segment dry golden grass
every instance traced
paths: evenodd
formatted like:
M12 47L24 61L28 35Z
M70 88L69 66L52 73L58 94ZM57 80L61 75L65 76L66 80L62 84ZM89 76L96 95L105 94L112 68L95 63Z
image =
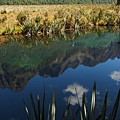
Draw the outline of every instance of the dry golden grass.
M16 32L19 32L20 30L19 26L17 26L18 22L16 19L18 14L21 12L27 12L30 18L31 19L36 17L37 15L43 17L45 12L47 11L48 15L48 18L51 22L54 18L54 15L59 11L63 11L74 14L74 13L77 14L77 12L84 10L84 14L85 13L89 14L93 9L101 8L103 10L108 10L108 12L114 12L116 8L116 6L114 5L94 5L96 4L92 5L88 5L88 4L83 5L79 4L80 5L76 4L78 5L4 5L0 6L0 12L5 10L7 12L3 14L0 14L0 18L4 17L5 15L7 18L6 22L0 23L0 34L5 30L7 26L12 27L14 27L15 25ZM120 17L120 11L119 9L118 14Z

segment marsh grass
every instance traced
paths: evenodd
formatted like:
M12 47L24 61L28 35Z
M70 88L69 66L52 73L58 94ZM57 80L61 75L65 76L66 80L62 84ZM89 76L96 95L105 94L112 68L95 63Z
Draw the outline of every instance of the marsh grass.
M120 22L120 10L119 6L111 5L103 5L105 4L97 5L98 4L91 5L85 4L81 5L79 4L77 5L33 5L29 6L25 5L18 5L20 6L13 5L15 6L10 5L0 6L0 11L6 11L0 15L1 16L5 15L7 18L4 23L0 23L1 24L0 28L3 32L6 28L6 24L7 26L18 27L23 28L24 26L23 22L21 26L18 26L18 23L20 23L21 19L17 19L21 12L22 13L27 13L24 18L26 17L30 17L29 18L27 21L35 19L35 21L41 25L41 23L45 29L46 27L47 26L44 27L44 22L47 18L48 24L46 31L42 32L42 34L47 33L52 33L64 31L70 29L68 30L75 29L82 29L90 27L101 26L117 26ZM19 29L18 33L22 33L22 29ZM40 23L39 21L40 19ZM0 33L1 35L1 31Z
M90 28L78 30L77 29L72 31L73 30L67 31L62 31L60 34L58 30L58 33L53 32L55 33L53 34L43 35L39 35L39 33L36 37L36 31L40 30L42 27L43 26L39 26L36 22L36 24L31 23L32 22L35 22L33 21L29 21L30 23L26 23L25 23L27 27L26 28L27 30L25 31L24 32L25 35L30 35L27 33L28 29L28 26L31 27L31 31L33 31L32 34L35 34L34 37L27 37L27 39L24 35L18 34L20 35L16 35L15 32L18 29L16 28L12 28L8 26L9 28L9 33L7 29L5 30L7 31L3 31L3 34L7 36L0 36L0 46L4 44L10 43L8 42L11 41L11 40L15 42L17 41L21 46L29 48L34 47L40 44L47 46L52 42L54 41L58 41L65 40L67 41L76 39L77 37L93 33L98 34L98 35L100 38L103 33L119 33L120 31L119 27L118 26L112 27L114 26L110 27L102 26L103 27ZM34 26L35 25L37 26Z
M70 108L70 103L67 104L65 112L63 112L63 120L67 120L67 117L70 116L69 120L76 120L76 119L79 114L79 119L82 120L115 120L119 105L120 99L120 88L119 90L114 104L113 107L112 111L108 114L106 114L107 112L107 106L108 94L108 90L106 90L105 96L101 108L98 109L100 110L95 109L97 108L96 101L96 83L94 83L91 98L91 102L90 106L87 106L86 101L86 97L85 93L83 93L82 100L82 108L81 106L78 98L78 107L75 112L71 113L72 112ZM44 91L42 103L41 105L40 100L40 96L37 97L37 107L36 109L35 103L33 99L32 93L31 95L30 93L31 107L30 112L28 109L24 100L23 101L25 110L28 120L53 120L57 120L56 115L57 104L56 103L56 92L54 91L52 99L52 103L53 104L49 103L48 110L48 114L47 119L44 117L46 116L44 112L45 110L45 96L46 96L45 92L45 88L44 86ZM75 88L77 99L79 93L77 93L77 89ZM97 115L96 114L97 110L98 112L99 111Z

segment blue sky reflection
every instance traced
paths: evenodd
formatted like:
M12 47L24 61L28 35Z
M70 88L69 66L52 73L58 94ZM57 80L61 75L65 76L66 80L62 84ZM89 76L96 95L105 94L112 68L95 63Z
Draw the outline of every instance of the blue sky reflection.
M64 98L64 99L66 102L70 102L71 105L75 105L78 104L78 100L79 98L79 102L81 106L82 104L82 99L83 91L85 93L89 92L87 91L89 90L80 85L76 83L74 83L69 85L68 85L66 89L63 90L64 93L69 93L67 92L73 93L69 96ZM78 99L77 100L76 91L77 89ZM75 89L76 89L76 90L75 91Z
M113 71L113 73L112 71L110 75L109 75L112 80L116 81L116 85L119 85L120 79L120 71Z

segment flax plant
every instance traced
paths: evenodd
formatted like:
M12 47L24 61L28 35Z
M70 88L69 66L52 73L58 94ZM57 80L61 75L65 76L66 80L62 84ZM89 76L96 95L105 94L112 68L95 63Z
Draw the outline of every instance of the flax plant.
M119 105L120 99L120 88L119 90L113 107L112 111L108 114L106 114L107 112L107 106L108 94L108 90L106 90L105 96L103 101L103 105L97 111L96 106L97 108L96 101L96 83L94 83L93 89L92 91L91 102L90 106L87 106L86 98L85 93L83 93L82 102L82 107L80 104L78 97L78 93L76 88L75 87L76 95L76 96L78 100L78 107L75 112L72 113L71 109L70 108L70 104L69 102L66 106L66 110L63 113L63 120L67 120L68 116L69 118L69 120L76 120L78 115L80 120L111 120L115 120ZM37 97L37 109L35 106L35 102L34 102L32 94L30 94L31 106L31 113L29 110L26 105L25 101L23 99L24 105L24 106L27 117L28 120L51 120L57 120L56 115L57 104L56 103L56 92L54 91L52 100L52 104L51 107L49 102L48 109L48 114L47 119L45 117L44 108L45 110L45 86L44 89L44 93L43 95L42 106L40 100L40 96ZM99 112L97 115L96 112L99 111Z

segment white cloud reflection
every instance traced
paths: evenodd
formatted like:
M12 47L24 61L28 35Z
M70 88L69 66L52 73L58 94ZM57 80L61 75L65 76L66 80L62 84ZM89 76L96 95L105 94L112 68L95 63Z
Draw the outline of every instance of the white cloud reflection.
M116 84L118 85L118 82L120 82L120 71L114 71L108 76L112 77L110 78L117 82Z
M68 97L65 97L64 100L68 102L70 102L71 105L75 105L78 104L78 101L79 98L79 102L81 106L82 104L82 98L83 92L86 93L88 92L88 89L84 88L82 88L84 87L78 84L74 83L72 84L67 86L67 88L62 91L65 93L70 92L73 94ZM77 90L78 98L78 99L77 99L75 88Z

